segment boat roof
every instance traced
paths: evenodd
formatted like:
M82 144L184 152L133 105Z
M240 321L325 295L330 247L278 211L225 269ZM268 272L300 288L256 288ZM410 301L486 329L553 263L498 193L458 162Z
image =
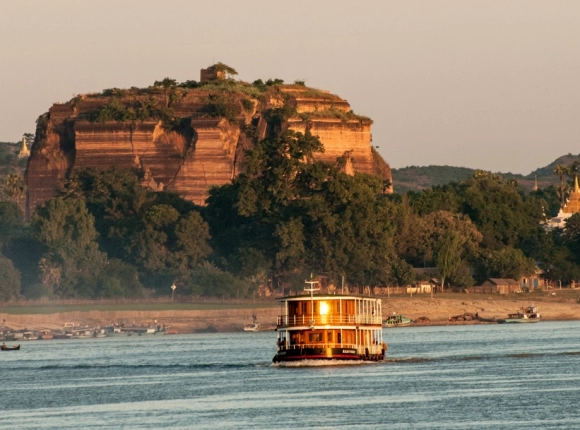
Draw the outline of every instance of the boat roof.
M311 298L311 294L299 294L301 295L289 296L285 296L276 300L280 302L285 301L291 301L308 299L319 300L328 300L351 299L360 299L373 301L377 301L382 299L375 297L371 297L359 295L353 295L331 294L314 294Z

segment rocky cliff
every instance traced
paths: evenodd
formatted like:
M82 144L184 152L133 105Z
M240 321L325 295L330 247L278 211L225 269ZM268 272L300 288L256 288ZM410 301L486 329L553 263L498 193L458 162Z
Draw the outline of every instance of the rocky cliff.
M207 74L209 69L202 70L202 82L188 81L182 84L167 79L149 88L110 89L98 94L79 95L66 103L55 104L38 119L37 131L26 173L28 214L54 195L61 182L77 169L87 167L106 169L112 166L136 169L142 175L144 184L155 190L173 191L197 204L204 205L208 187L227 183L244 168L244 154L257 140L285 129L303 132L308 130L319 137L326 150L318 155L320 160L336 163L342 156L345 171L351 174L356 171L379 175L390 184L392 180L390 167L373 149L371 143L371 119L353 114L348 102L335 95L298 84L285 85L279 81L246 83L226 78L225 73Z

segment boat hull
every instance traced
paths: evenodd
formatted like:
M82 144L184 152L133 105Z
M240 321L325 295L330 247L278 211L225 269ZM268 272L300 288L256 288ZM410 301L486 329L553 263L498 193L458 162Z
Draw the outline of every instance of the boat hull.
M280 351L273 357L273 362L283 362L305 360L346 360L379 361L384 361L385 357L384 354L359 354L355 349L341 348L304 348L302 349L296 349Z
M407 322L397 323L387 323L383 324L384 329L385 328L402 327L410 326L411 325L411 321Z
M513 323L536 323L540 321L540 319L532 319L527 318L523 319L507 319L498 321L498 323L502 324Z
M19 345L15 347L4 347L0 349L2 351L16 351L20 350L20 345Z

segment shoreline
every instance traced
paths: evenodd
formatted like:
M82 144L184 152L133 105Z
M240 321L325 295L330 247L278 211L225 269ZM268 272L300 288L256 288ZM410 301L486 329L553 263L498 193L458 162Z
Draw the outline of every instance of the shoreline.
M243 331L243 325L252 321L252 314L256 313L261 331L275 330L280 305L272 300L271 304L260 302L253 308L246 305L235 308L230 304L221 309L206 310L194 309L151 310L77 310L71 304L71 311L62 311L62 305L55 313L16 313L12 307L12 312L6 312L6 306L0 307L0 325L15 330L52 330L63 329L65 322L94 327L121 323L146 326L154 324L165 325L181 334L186 333L215 332L236 332ZM467 325L482 324L498 324L491 319L503 319L510 313L533 302L537 305L543 321L561 321L580 320L580 304L578 300L580 292L574 290L566 291L558 290L555 297L550 293L510 296L469 295L456 293L441 293L434 296L418 296L382 297L382 311L384 320L390 314L401 314L415 321L421 317L421 322L414 323L409 327ZM461 315L466 313L475 314L486 320L450 321L450 317ZM46 312L47 305L41 308Z

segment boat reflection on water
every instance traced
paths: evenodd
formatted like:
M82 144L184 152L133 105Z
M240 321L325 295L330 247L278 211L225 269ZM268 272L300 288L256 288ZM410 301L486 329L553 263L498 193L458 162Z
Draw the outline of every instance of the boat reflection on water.
M350 295L313 294L319 290L317 280L306 281L305 295L284 297L279 299L281 312L277 324L278 337L277 342L277 352L273 359L273 363L309 360L372 361L383 361L388 347L382 340L382 320L381 299Z

